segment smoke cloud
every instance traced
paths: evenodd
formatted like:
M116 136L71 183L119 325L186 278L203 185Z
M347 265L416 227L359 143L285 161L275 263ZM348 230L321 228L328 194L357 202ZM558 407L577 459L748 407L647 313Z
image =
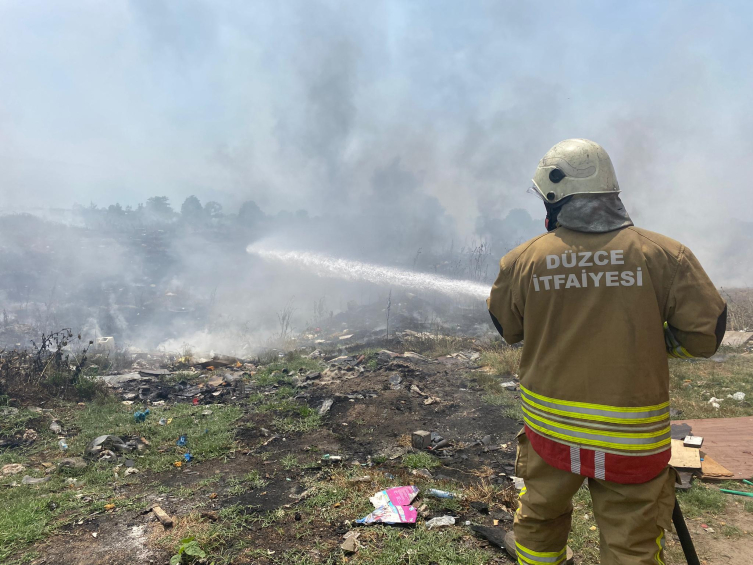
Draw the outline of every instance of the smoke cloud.
M581 136L600 142L612 156L627 208L637 225L673 236L692 248L718 285L744 286L752 279L750 191L739 187L752 146L748 105L753 63L747 53L750 6L742 2L532 2L371 1L309 0L275 3L145 0L59 4L44 2L0 3L0 207L5 214L32 213L34 221L17 216L0 231L4 267L2 295L7 303L47 304L63 322L63 310L95 293L103 295L85 317L106 331L181 341L184 335L213 335L249 324L247 336L276 323L270 305L328 295L333 303L375 294L375 288L291 277L244 253L247 244L272 235L280 247L460 277L452 257L482 246L493 258L481 281L492 279L499 254L544 230L541 201L525 193L538 160L556 141ZM117 236L106 216L81 211L118 204L131 213L153 196L166 196L176 214L190 194L199 198L203 230L189 229L191 214L123 223ZM173 318L139 322L123 305L146 309L157 301ZM211 328L190 321L216 316ZM180 313L168 302L181 300Z

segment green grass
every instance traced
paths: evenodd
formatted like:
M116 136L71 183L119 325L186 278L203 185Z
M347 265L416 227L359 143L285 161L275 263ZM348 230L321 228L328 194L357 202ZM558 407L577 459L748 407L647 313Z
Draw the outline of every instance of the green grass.
M306 372L315 371L320 371L325 367L319 360L313 360L303 356L298 352L291 352L284 357L273 362L260 369L252 378L253 382L260 386L268 386L274 384L290 384L292 381L291 377L297 374L301 368ZM287 369L288 373L284 374L283 369Z
M480 364L483 366L489 367L494 375L501 375L510 376L518 373L518 369L522 353L522 347L512 347L499 343L495 342L495 346L481 353Z
M435 468L441 465L440 461L434 456L428 453L422 452L418 452L416 453L410 453L405 455L402 460L405 466L411 469L421 469L423 468L428 469Z
M112 464L104 462L90 462L87 468L82 470L61 470L53 474L49 482L36 486L7 487L12 482L19 482L23 475L42 476L41 466L29 464L29 456L54 463L58 458L83 455L87 443L99 435L108 434L118 435L125 440L132 436L147 438L151 445L142 453L134 452L132 456L139 470L166 471L189 449L196 461L213 459L229 452L234 446L232 425L241 415L240 408L233 406L213 406L213 415L205 418L200 415L205 407L183 404L170 407L152 407L146 422L138 423L133 419L134 406L126 406L114 400L102 400L90 404L83 409L76 406L62 407L57 412L66 429L80 429L79 435L68 439L69 448L65 453L59 450L54 436L48 431L40 430L40 438L32 450L18 456L29 468L20 475L0 478L0 505L4 510L0 515L0 562L32 543L50 534L62 525L74 521L81 515L102 510L108 502L113 501L118 509L128 508L137 502L118 499L119 495L112 486L139 482L140 474L124 477L122 467L119 478L115 478ZM65 484L68 477L76 477L81 487L73 490ZM182 433L188 437L187 447L179 447L174 443ZM170 426L161 426L157 423L161 417L174 418ZM92 502L84 502L88 496Z
M405 564L418 565L425 564L450 565L483 564L488 562L493 554L466 543L464 539L468 534L465 528L457 526L428 531L422 524L413 529L407 530L399 528L374 528L364 533L360 539L365 546L349 561L354 564L383 565Z
M749 356L737 355L729 358L723 363L705 360L684 360L674 359L670 360L670 389L673 409L683 411L679 419L713 418L746 416L753 415L753 359ZM726 397L737 392L746 393L746 398L743 403ZM714 408L707 401L712 397L723 399L718 410Z
M300 466L297 457L291 454L288 454L282 458L280 462L283 467L283 469L288 470L294 469Z

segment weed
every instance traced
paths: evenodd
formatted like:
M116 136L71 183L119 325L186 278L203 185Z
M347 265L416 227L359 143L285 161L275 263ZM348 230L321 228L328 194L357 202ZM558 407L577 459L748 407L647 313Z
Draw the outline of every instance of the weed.
M194 537L189 537L181 540L177 554L173 555L170 560L170 565L189 564L205 558L207 554L203 551Z
M300 466L297 458L293 454L288 454L281 459L281 464L285 470L290 470Z
M402 461L405 466L411 469L419 469L423 468L428 469L437 467L441 465L440 461L432 455L424 452L419 452L415 453L411 453L404 456Z

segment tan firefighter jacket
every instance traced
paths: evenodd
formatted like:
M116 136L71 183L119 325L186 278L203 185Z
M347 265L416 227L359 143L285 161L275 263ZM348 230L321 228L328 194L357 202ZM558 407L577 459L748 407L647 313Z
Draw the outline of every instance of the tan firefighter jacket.
M667 237L632 226L605 233L583 233L561 227L512 249L500 262L500 272L487 302L491 315L508 344L525 339L519 373L526 432L535 451L552 466L587 476L623 483L641 483L656 477L668 463L670 452L668 350L663 327L667 322L674 352L681 351L683 356L713 356L726 326L726 305L690 249Z

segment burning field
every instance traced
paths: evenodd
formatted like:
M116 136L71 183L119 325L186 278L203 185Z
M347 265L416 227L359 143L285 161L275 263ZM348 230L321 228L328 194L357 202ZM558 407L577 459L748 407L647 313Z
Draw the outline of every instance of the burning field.
M520 352L489 336L454 336L397 328L388 338L346 328L335 332L321 328L311 342L287 351L270 350L254 358L128 353L72 355L57 340L77 340L77 335L55 335L44 348L24 355L4 353L0 493L0 561L19 564L150 563L331 563L511 563L501 546L516 507L515 436L522 425L516 369ZM701 555L710 564L734 562L719 555L741 555L753 548L753 507L722 494L716 485L698 481L679 496ZM708 395L732 391L753 394L749 376L753 365L745 348L727 351L717 360L672 364L676 417L709 417L753 415L750 403L729 401L716 410L706 402ZM386 525L356 523L375 510L370 498L381 490L401 486L416 486L418 493L411 503L417 514L416 524ZM585 486L577 498L571 546L577 563L596 564L598 535ZM683 563L679 545L673 535L669 538L670 563ZM369 319L366 309L349 313L355 319Z

